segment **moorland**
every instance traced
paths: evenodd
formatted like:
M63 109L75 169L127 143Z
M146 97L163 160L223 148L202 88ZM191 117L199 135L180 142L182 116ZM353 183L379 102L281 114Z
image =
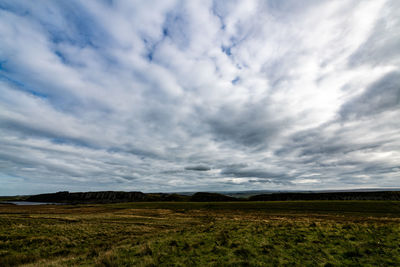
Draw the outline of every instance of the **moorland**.
M329 201L319 200L312 201L242 201L220 202L143 202L96 204L22 206L0 204L0 266L180 266L399 266L400 260L400 201L354 200Z

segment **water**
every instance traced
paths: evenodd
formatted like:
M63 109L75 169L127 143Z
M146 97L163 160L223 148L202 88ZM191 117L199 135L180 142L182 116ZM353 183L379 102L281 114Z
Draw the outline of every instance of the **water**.
M37 202L21 201L9 201L5 202L0 202L0 204L7 204L24 205L62 205L66 203L59 203L43 202Z

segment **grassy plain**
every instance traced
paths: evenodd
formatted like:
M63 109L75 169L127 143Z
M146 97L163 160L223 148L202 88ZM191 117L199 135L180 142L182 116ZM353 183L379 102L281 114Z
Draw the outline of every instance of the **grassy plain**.
M0 205L0 266L72 266L76 265L93 266L256 266L400 266L400 201L288 201L286 202L228 202L218 203L162 202L85 205L70 205L22 206Z

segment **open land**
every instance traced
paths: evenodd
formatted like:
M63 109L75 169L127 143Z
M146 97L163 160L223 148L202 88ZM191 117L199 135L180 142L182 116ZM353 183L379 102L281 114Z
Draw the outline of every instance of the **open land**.
M400 201L343 201L336 201L210 202L145 202L102 204L56 205L30 206L0 205L0 266L72 266L77 265L94 266L260 266L398 266L400 262Z

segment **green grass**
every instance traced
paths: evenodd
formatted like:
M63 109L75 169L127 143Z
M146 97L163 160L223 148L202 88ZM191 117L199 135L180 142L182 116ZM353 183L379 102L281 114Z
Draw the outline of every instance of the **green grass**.
M265 202L261 201L247 202L141 202L129 203L107 204L107 207L117 208L154 209L189 210L197 209L206 210L234 210L254 212L254 211L272 214L282 213L287 214L331 214L344 215L367 216L381 216L400 217L400 201L344 201L340 200L338 201L277 201Z
M400 202L372 201L297 201L295 202L243 202L221 203L130 203L99 205L51 206L20 206L0 205L0 266L30 265L35 266L133 266L306 266L398 266L400 262Z

